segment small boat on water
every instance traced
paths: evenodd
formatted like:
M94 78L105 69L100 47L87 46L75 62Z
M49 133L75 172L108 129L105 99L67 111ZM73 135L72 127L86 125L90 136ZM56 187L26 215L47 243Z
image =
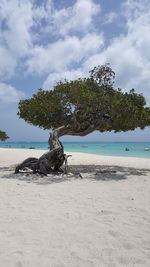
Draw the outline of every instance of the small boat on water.
M34 149L36 148L32 146L30 147L28 148L30 149Z
M131 150L127 147L126 146L125 151L129 151Z
M145 146L144 151L149 151L150 149L146 147Z

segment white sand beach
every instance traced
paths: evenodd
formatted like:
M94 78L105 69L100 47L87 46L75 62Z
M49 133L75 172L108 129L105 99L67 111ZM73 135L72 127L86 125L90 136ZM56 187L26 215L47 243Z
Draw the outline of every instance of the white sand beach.
M150 267L150 160L138 158L103 156L71 152L66 154L72 154L68 161L70 167L68 175L58 175L50 174L46 177L42 177L31 172L26 171L22 173L14 174L15 165L28 157L39 157L45 151L25 149L0 149L0 267L116 267L124 266L131 267Z

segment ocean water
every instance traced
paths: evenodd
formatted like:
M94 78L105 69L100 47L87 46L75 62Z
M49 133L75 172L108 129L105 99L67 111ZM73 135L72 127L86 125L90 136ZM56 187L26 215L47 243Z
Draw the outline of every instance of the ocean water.
M150 158L150 146L150 142L63 142L65 152L80 152L94 154L103 155L122 156L129 157ZM10 148L25 149L29 149L33 148L41 150L48 150L48 143L46 142L0 142L0 147L3 148ZM129 150L127 151L124 149L128 148ZM146 152L145 148L149 149Z

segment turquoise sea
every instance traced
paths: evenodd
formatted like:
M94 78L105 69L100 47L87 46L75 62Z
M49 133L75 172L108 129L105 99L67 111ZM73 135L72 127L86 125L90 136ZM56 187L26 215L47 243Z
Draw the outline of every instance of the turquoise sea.
M66 152L79 152L95 154L102 155L123 156L129 157L150 158L150 142L63 142L64 148ZM46 142L0 142L0 147L2 148L6 148L29 149L33 148L41 150L48 150L48 143ZM125 151L127 147L128 151Z

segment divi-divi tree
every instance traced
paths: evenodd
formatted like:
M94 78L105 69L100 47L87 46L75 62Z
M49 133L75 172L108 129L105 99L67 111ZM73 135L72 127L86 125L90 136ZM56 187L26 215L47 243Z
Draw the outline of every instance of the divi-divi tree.
M54 151L57 147L57 152L60 148L63 154L63 147L58 138L64 135L84 136L96 130L100 132L112 131L117 132L133 130L138 127L143 129L150 124L150 108L146 106L145 97L141 94L136 93L134 89L131 89L130 92L123 92L120 88L114 89L115 72L111 68L109 64L94 67L89 73L89 77L70 81L66 80L58 82L56 86L54 86L53 90L45 90L39 89L37 93L33 94L32 98L19 101L19 109L18 116L33 125L46 129L51 129L50 149Z

